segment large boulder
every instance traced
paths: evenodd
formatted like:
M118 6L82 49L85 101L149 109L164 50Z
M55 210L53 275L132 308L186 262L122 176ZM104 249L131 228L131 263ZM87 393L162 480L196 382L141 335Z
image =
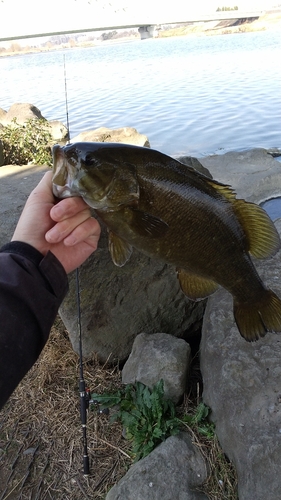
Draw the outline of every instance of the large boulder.
M4 120L7 113L7 111L3 110L5 109L0 108L0 123L1 125L3 120Z
M130 127L126 127L115 129L110 129L105 127L101 127L94 130L90 130L83 132L71 139L71 143L78 142L108 142L129 144L146 147L150 147L148 139L145 135L141 134L134 128Z
M171 400L177 404L183 396L186 388L187 377L190 366L191 358L191 349L188 343L183 340L164 333L158 333L152 334L140 333L135 340L130 355L123 368L122 373L122 382L125 384L133 384L140 382L151 388L161 379L164 381L164 393L167 399Z
M84 356L88 356L95 352L101 361L112 360L125 360L130 354L135 337L141 332L154 333L163 331L177 337L181 337L201 320L203 315L206 301L196 303L188 300L181 291L175 269L157 260L152 259L134 250L129 262L122 268L117 267L113 264L108 248L107 230L103 229L98 249L80 268L79 275L81 294L83 349ZM77 329L76 284L75 272L69 275L70 290L61 307L59 313L68 330L74 351L79 352L79 341Z
M48 124L50 128L50 132L54 141L66 141L68 138L68 130L66 126L61 122L57 120L53 120L48 122Z
M50 128L50 132L54 141L61 141L65 140L68 136L68 131L62 122L56 120L48 122L46 118L42 114L38 108L32 104L26 103L14 103L7 112L1 109L0 110L0 122L3 126L12 125L12 126L23 125L29 120L44 120L48 124ZM12 120L16 119L16 125Z
M33 119L38 119L45 120L39 109L35 106L31 104L27 103L15 103L9 108L8 112L1 116L0 115L1 122L4 126L6 125L10 125L15 118L17 122L20 126L21 125L25 124L28 120Z
M229 152L223 155L213 155L200 158L202 165L207 168L215 179L223 183L231 185L236 191L239 198L243 198L247 200L258 204L269 198L280 196L281 190L281 167L279 162L266 150L262 148L257 148L238 152Z
M221 289L209 300L204 320L200 355L204 389L203 395L204 403L212 409L212 419L215 423L217 436L224 452L234 464L238 475L238 484L239 500L265 499L274 500L280 497L281 480L280 476L281 462L281 335L269 333L262 339L253 344L249 344L240 336L233 319L231 296ZM258 271L265 282L281 296L280 273L281 257L280 253L266 265L258 266Z
M106 500L169 500L173 499L178 500L208 500L208 498L204 493L200 492L200 487L207 478L208 470L206 463L198 447L195 446L187 433L182 432L179 435L170 437L160 445L147 456L132 466L126 474L109 492L106 497Z
M280 497L281 481L280 477L281 459L281 334L268 333L265 337L254 343L247 343L240 335L234 321L232 309L232 297L222 289L209 298L204 318L200 351L201 367L204 389L203 396L204 402L212 409L212 418L216 425L216 432L223 450L234 464L238 475L238 484L239 500L265 499L274 500ZM281 184L280 163L272 158L265 150L257 149L238 153L228 153L219 157L215 156L202 159L202 163L209 168L215 178L232 185L236 189L238 197L258 203L281 194ZM255 262L258 271L265 284L281 297L280 271L281 267L281 250L275 256L265 261ZM281 221L276 221L276 226L281 235Z

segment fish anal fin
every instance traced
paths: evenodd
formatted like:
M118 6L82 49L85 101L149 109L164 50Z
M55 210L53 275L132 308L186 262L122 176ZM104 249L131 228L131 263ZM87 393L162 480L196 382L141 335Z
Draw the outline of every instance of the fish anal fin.
M280 238L274 224L265 211L260 206L253 203L247 202L241 199L237 199L234 203L234 209L238 219L245 233L248 245L247 250L256 258L265 258L274 255L280 247Z
M281 332L281 301L273 291L269 290L265 290L261 299L256 303L239 303L234 300L234 315L237 326L242 337L246 340L250 342L258 340L260 337L264 337L267 332Z
M188 298L195 301L197 300L201 300L207 297L216 291L219 285L211 280L204 278L200 276L189 273L184 270L178 270L178 277L182 291Z
M124 266L129 259L132 253L132 247L124 240L111 231L109 231L108 236L108 241L109 249L113 263L117 266L120 267Z
M157 217L146 212L133 208L127 208L130 212L129 216L130 224L131 228L137 233L142 236L153 238L157 238L161 237L165 235L167 231L169 226L164 221Z

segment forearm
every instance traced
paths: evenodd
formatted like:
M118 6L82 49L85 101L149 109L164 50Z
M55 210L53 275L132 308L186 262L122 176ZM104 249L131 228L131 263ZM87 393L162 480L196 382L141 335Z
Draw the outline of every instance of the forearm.
M62 266L50 251L45 257L33 247L24 243L13 242L0 249L0 409L21 380L37 359L47 340L59 307L68 290L68 283L67 276Z

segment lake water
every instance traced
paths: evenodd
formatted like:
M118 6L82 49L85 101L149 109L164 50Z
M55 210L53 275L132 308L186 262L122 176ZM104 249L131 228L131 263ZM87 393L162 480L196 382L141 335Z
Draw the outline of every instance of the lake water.
M280 218L281 218L281 197L275 197L277 198L272 198L265 201L266 202L261 203L262 208L266 211L272 220L274 221Z
M188 154L197 156L256 147L281 147L281 39L278 31L226 35L142 40L80 49L73 49L0 58L1 85L0 107L7 110L14 102L28 102L36 105L48 120L58 119L66 123L64 60L65 54L70 130L72 138L82 131L103 126L111 128L131 126L148 136L152 147L170 155Z

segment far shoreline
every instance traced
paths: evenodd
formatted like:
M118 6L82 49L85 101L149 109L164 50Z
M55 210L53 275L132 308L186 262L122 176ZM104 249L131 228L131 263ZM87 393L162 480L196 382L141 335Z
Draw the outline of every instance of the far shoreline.
M237 25L227 25L223 26L219 23L215 21L207 21L203 23L192 23L185 25L163 30L159 30L158 35L155 39L161 38L194 36L198 37L203 36L211 36L233 34L242 34L251 32L272 31L281 30L281 9L277 9L279 10L266 12L256 20L252 21L246 21ZM79 48L92 48L109 45L128 43L140 40L140 38L137 34L136 36L127 36L115 38L98 42L96 40L92 41L77 43L71 42L63 43L59 45L30 47L23 47L18 50L1 49L0 43L0 57L10 57L37 53L54 52L64 50L69 50ZM20 47L19 42L14 45ZM153 38L148 39L153 41Z

